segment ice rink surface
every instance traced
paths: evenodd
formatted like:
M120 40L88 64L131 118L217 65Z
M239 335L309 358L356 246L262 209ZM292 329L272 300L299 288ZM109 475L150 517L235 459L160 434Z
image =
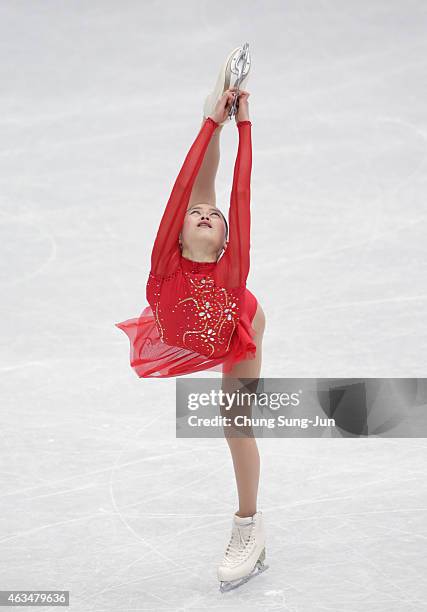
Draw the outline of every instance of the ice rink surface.
M415 612L426 610L426 440L422 438L314 439L260 440L261 472L259 507L265 513L269 570L234 593L219 594L215 568L223 554L237 502L231 457L224 439L175 439L175 380L139 380L128 364L128 339L113 323L138 315L143 308L152 242L176 175L200 127L203 100L214 84L223 57L236 46L249 41L253 66L248 86L253 139L251 272L248 283L267 315L262 374L267 377L424 377L427 363L426 208L427 130L426 96L427 4L421 0L218 2L194 1L14 1L0 3L1 54L0 141L1 197L1 492L0 589L69 589L72 612L164 611ZM233 122L222 131L216 202L227 211L238 134Z

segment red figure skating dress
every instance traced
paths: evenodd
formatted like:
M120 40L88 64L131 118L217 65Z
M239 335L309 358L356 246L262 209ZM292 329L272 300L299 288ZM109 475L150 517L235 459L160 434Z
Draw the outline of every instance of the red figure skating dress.
M209 117L203 124L185 159L174 185L160 224L151 255L151 267L146 288L147 306L139 317L114 324L126 333L130 341L130 364L139 377L172 377L211 369L228 373L234 364L242 360L255 357L256 348L252 323L257 307L257 299L246 287L250 261L250 184L252 161L251 122L247 120L238 122L239 144L234 171L229 213L229 242L225 252L217 262L196 262L183 257L179 245L179 239L193 186L211 138L219 124Z

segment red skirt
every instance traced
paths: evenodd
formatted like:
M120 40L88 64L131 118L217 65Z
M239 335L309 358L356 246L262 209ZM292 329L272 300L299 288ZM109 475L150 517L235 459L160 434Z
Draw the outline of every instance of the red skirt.
M230 372L235 363L248 359L254 359L256 355L256 345L254 341L255 330L251 325L257 309L257 299L246 287L245 294L245 305L232 338L229 351L225 356L218 358L210 358L190 350L165 344L160 338L151 307L147 306L138 318L132 318L114 325L126 333L130 342L130 364L139 378L160 378L182 376L205 370L219 371L226 373Z

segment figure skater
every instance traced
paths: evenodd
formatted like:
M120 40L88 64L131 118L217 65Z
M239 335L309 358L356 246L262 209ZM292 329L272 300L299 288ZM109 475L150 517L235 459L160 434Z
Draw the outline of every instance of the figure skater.
M146 287L147 306L139 316L116 324L130 339L130 364L139 377L174 377L206 370L222 371L223 385L237 378L257 379L260 375L265 316L260 304L246 286L250 263L250 187L252 159L251 121L249 117L248 91L244 90L250 71L250 56L247 43L229 54L221 70L214 90L205 100L202 125L186 156L175 182L160 223L151 254L151 267ZM255 437L226 437L233 460L240 507L233 517L231 538L217 572L221 590L228 590L241 584L264 569L265 539L262 513L257 508L260 461ZM227 123L234 108L239 141L229 206L229 223L216 204L215 180L220 158L220 132Z

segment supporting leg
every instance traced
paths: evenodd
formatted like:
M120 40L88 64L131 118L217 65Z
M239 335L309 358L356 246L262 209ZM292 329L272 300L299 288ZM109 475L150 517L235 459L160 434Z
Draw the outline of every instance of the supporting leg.
M239 509L236 514L241 517L252 516L257 512L257 498L260 469L260 458L255 437L230 437L224 432L231 452L237 485L239 502ZM259 304L252 325L256 332L254 340L257 348L256 358L247 360L237 363L229 373L223 373L223 388L229 390L233 383L232 378L259 378L261 369L262 349L262 341L265 325L265 316Z

